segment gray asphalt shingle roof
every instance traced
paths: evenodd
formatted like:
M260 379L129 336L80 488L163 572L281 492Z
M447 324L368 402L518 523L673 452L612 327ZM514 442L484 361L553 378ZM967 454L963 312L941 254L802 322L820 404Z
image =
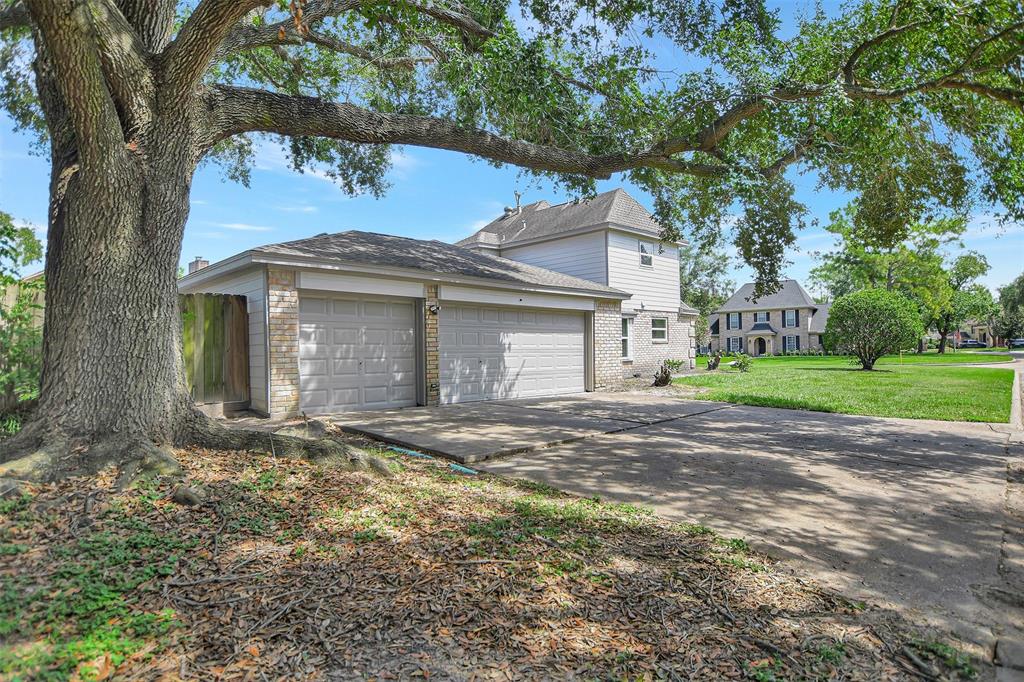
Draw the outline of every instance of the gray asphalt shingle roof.
M303 257L334 260L353 264L414 269L427 272L539 286L592 292L596 295L610 294L617 298L624 296L625 292L590 281L504 258L482 254L454 245L434 240L429 241L354 230L257 247L250 251L255 254Z
M616 189L584 200L569 202L552 206L545 200L522 206L520 211L499 217L471 236L458 242L459 245L484 244L503 245L590 227L609 224L651 235L656 238L660 236L661 228L648 211L624 190Z
M780 281L781 288L774 293L753 301L754 283L746 283L724 303L716 312L722 313L731 312L770 309L788 309L808 307L813 308L819 307L799 283L791 279Z
M824 303L822 304L817 304L817 308L810 322L809 332L814 333L824 333L830 311L831 303Z
M762 332L768 332L772 334L776 334L777 332L773 326L769 323L765 322L757 322L748 330L747 334Z

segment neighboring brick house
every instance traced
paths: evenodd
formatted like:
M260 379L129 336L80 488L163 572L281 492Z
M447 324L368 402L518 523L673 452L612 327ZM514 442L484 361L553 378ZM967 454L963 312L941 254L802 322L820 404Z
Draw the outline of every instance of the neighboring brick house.
M816 303L797 281L789 279L780 282L781 288L774 293L754 300L754 283L745 284L712 314L710 324L710 351L743 352L754 356L779 354L804 350L820 350L830 305Z
M697 312L680 301L679 243L661 242L662 228L648 211L621 188L585 200L554 205L542 201L506 210L504 214L457 244L472 250L545 268L605 285L632 294L621 305L620 354L616 361L623 377L653 375L665 360L681 360L684 368L694 368L696 350L694 328Z

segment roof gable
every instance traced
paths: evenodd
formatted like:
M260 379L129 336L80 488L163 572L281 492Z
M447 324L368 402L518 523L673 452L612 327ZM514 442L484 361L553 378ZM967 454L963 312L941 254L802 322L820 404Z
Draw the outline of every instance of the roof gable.
M471 236L458 242L461 247L475 244L504 245L552 236L592 227L610 226L660 237L661 227L649 212L624 190L616 189L587 199L559 204L553 206L544 201L532 203L500 216Z
M818 307L813 299L803 288L799 283L791 279L780 281L780 289L755 301L753 297L755 283L746 283L730 297L716 312L730 312L769 309L789 309L806 307L813 308Z

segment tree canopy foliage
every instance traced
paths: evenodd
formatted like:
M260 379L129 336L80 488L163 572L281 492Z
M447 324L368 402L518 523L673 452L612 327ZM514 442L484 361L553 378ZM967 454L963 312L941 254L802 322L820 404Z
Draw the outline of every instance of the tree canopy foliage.
M10 391L19 399L34 398L38 393L41 356L42 331L39 319L38 293L42 286L42 280L20 281L19 274L20 269L41 259L42 247L30 226L16 226L10 215L0 211L0 397Z
M1005 339L1024 338L1024 274L1020 274L1015 280L999 289L999 304L1000 310L996 321L995 330L998 335Z
M924 331L916 305L902 294L884 289L864 289L840 297L831 306L825 332L829 346L856 356L865 370L871 370L878 359L887 354L914 347Z
M287 149L293 167L326 170L345 192L380 194L387 190L388 144L411 144L459 151L499 164L513 164L583 195L594 190L594 180L620 174L651 193L668 239L685 233L704 244L716 244L724 228L763 289L776 280L804 216L786 169L816 170L823 190L851 191L856 197L853 224L866 245L885 249L908 239L910 227L927 216L964 214L977 200L1000 204L1009 218L1024 219L1023 10L1018 0L849 0L834 16L817 9L790 22L758 1L661 0L657 2L457 0L297 0L289 6L268 0L80 0L4 0L0 5L0 103L19 125L46 140L56 126L70 128L91 147L143 140L155 104L180 107L182 117L193 115L182 96L198 92L211 118L199 155L245 183L260 135L269 135ZM96 94L97 109L57 122L44 113L46 96L80 101L82 93ZM28 65L41 50L49 50L62 80L58 93L40 93ZM47 8L75 7L70 24ZM83 59L96 67L78 70L64 67Z

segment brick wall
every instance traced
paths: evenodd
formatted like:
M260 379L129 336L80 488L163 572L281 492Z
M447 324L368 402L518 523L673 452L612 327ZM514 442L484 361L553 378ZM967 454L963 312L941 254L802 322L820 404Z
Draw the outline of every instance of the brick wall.
M622 376L621 365L621 303L617 300L598 300L593 316L594 326L594 390L604 390L614 388L620 384Z
M270 391L269 413L274 417L296 415L299 411L298 321L298 296L294 271L270 268L267 273L268 297Z
M439 363L439 314L431 313L429 307L438 305L438 286L434 284L427 284L425 293L424 310L426 370L425 378L427 406L439 405L440 388Z
M633 323L633 361L621 361L622 372L625 377L631 377L638 374L645 378L652 378L661 365L666 360L683 360L683 369L692 369L695 364L695 350L694 325L696 318L688 315L684 316L676 312L643 311L637 313ZM657 342L652 339L652 318L668 318L668 342Z

